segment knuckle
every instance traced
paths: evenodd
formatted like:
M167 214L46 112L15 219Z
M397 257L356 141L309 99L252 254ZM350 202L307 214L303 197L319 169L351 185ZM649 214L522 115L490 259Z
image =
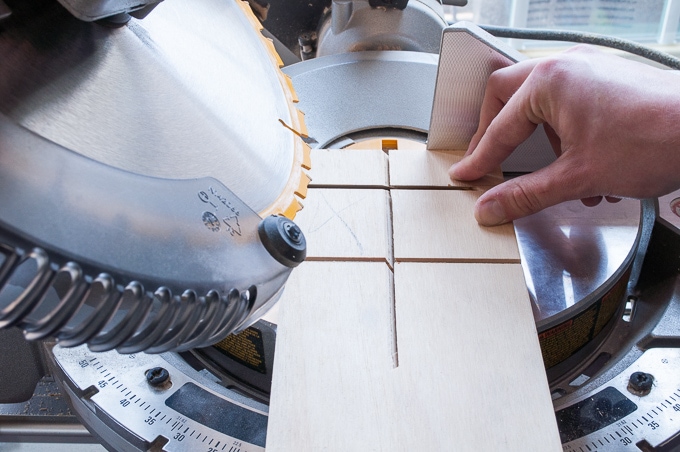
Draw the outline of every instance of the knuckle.
M504 82L504 69L500 69L493 72L489 77L487 81L487 90L495 91L499 88L503 86Z
M531 187L528 187L523 184L514 183L509 193L508 201L510 209L518 214L524 215L542 210L545 206L539 193Z
M532 76L536 77L539 81L553 85L559 85L570 74L568 63L562 58L551 58L542 61L537 64L532 73Z
M515 150L516 146L513 142L514 135L505 130L502 124L494 121L489 126L484 136L484 147L494 151L479 157L482 166L490 168L497 165Z

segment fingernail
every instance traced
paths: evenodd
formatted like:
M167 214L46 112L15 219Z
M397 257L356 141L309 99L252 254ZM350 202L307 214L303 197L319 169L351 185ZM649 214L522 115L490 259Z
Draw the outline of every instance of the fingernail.
M475 216L479 224L486 226L493 226L502 224L508 222L504 209L500 203L495 199L491 199L491 200L481 203L477 208L475 212Z

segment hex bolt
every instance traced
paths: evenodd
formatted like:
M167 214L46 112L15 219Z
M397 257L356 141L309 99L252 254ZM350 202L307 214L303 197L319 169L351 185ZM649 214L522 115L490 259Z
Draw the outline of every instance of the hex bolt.
M168 372L165 368L160 367L156 367L146 371L145 376L149 384L154 387L160 387L166 384L169 380L170 376Z
M654 376L648 373L642 372L634 372L629 379L628 390L632 393L639 396L645 396L649 394L652 388L654 380Z
M313 58L316 45L317 41L317 35L315 31L313 32L307 32L301 33L298 37L298 43L300 51L300 56L303 61L308 59Z

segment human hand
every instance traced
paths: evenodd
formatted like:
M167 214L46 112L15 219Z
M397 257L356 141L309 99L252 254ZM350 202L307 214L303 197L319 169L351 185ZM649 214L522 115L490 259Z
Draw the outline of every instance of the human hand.
M488 226L505 223L567 200L582 199L586 205L595 205L604 197L612 201L619 197L645 198L659 196L680 188L680 74L675 71L666 71L611 55L587 46L578 46L559 55L545 59L527 60L493 73L489 79L481 110L479 127L472 139L464 159L450 168L449 173L453 179L472 180L482 177L500 164L534 131L538 124L543 124L557 158L555 162L535 172L512 179L489 190L480 197L475 207L475 217L480 224Z

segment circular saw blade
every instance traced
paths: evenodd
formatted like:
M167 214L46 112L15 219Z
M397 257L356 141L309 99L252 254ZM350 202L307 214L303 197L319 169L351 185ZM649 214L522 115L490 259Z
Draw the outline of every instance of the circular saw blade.
M113 29L75 19L56 3L27 17L14 17L0 41L0 52L4 62L0 82L0 111L27 129L73 151L105 164L142 175L172 179L215 178L224 184L252 209L264 216L280 212L291 218L301 206L298 199L304 197L309 179L301 167L309 165L309 149L300 136L306 133L303 116L293 105L297 100L290 80L279 69L282 64L271 42L262 36L260 24L245 1L198 0L189 2L163 2L144 20L132 20L124 27Z

